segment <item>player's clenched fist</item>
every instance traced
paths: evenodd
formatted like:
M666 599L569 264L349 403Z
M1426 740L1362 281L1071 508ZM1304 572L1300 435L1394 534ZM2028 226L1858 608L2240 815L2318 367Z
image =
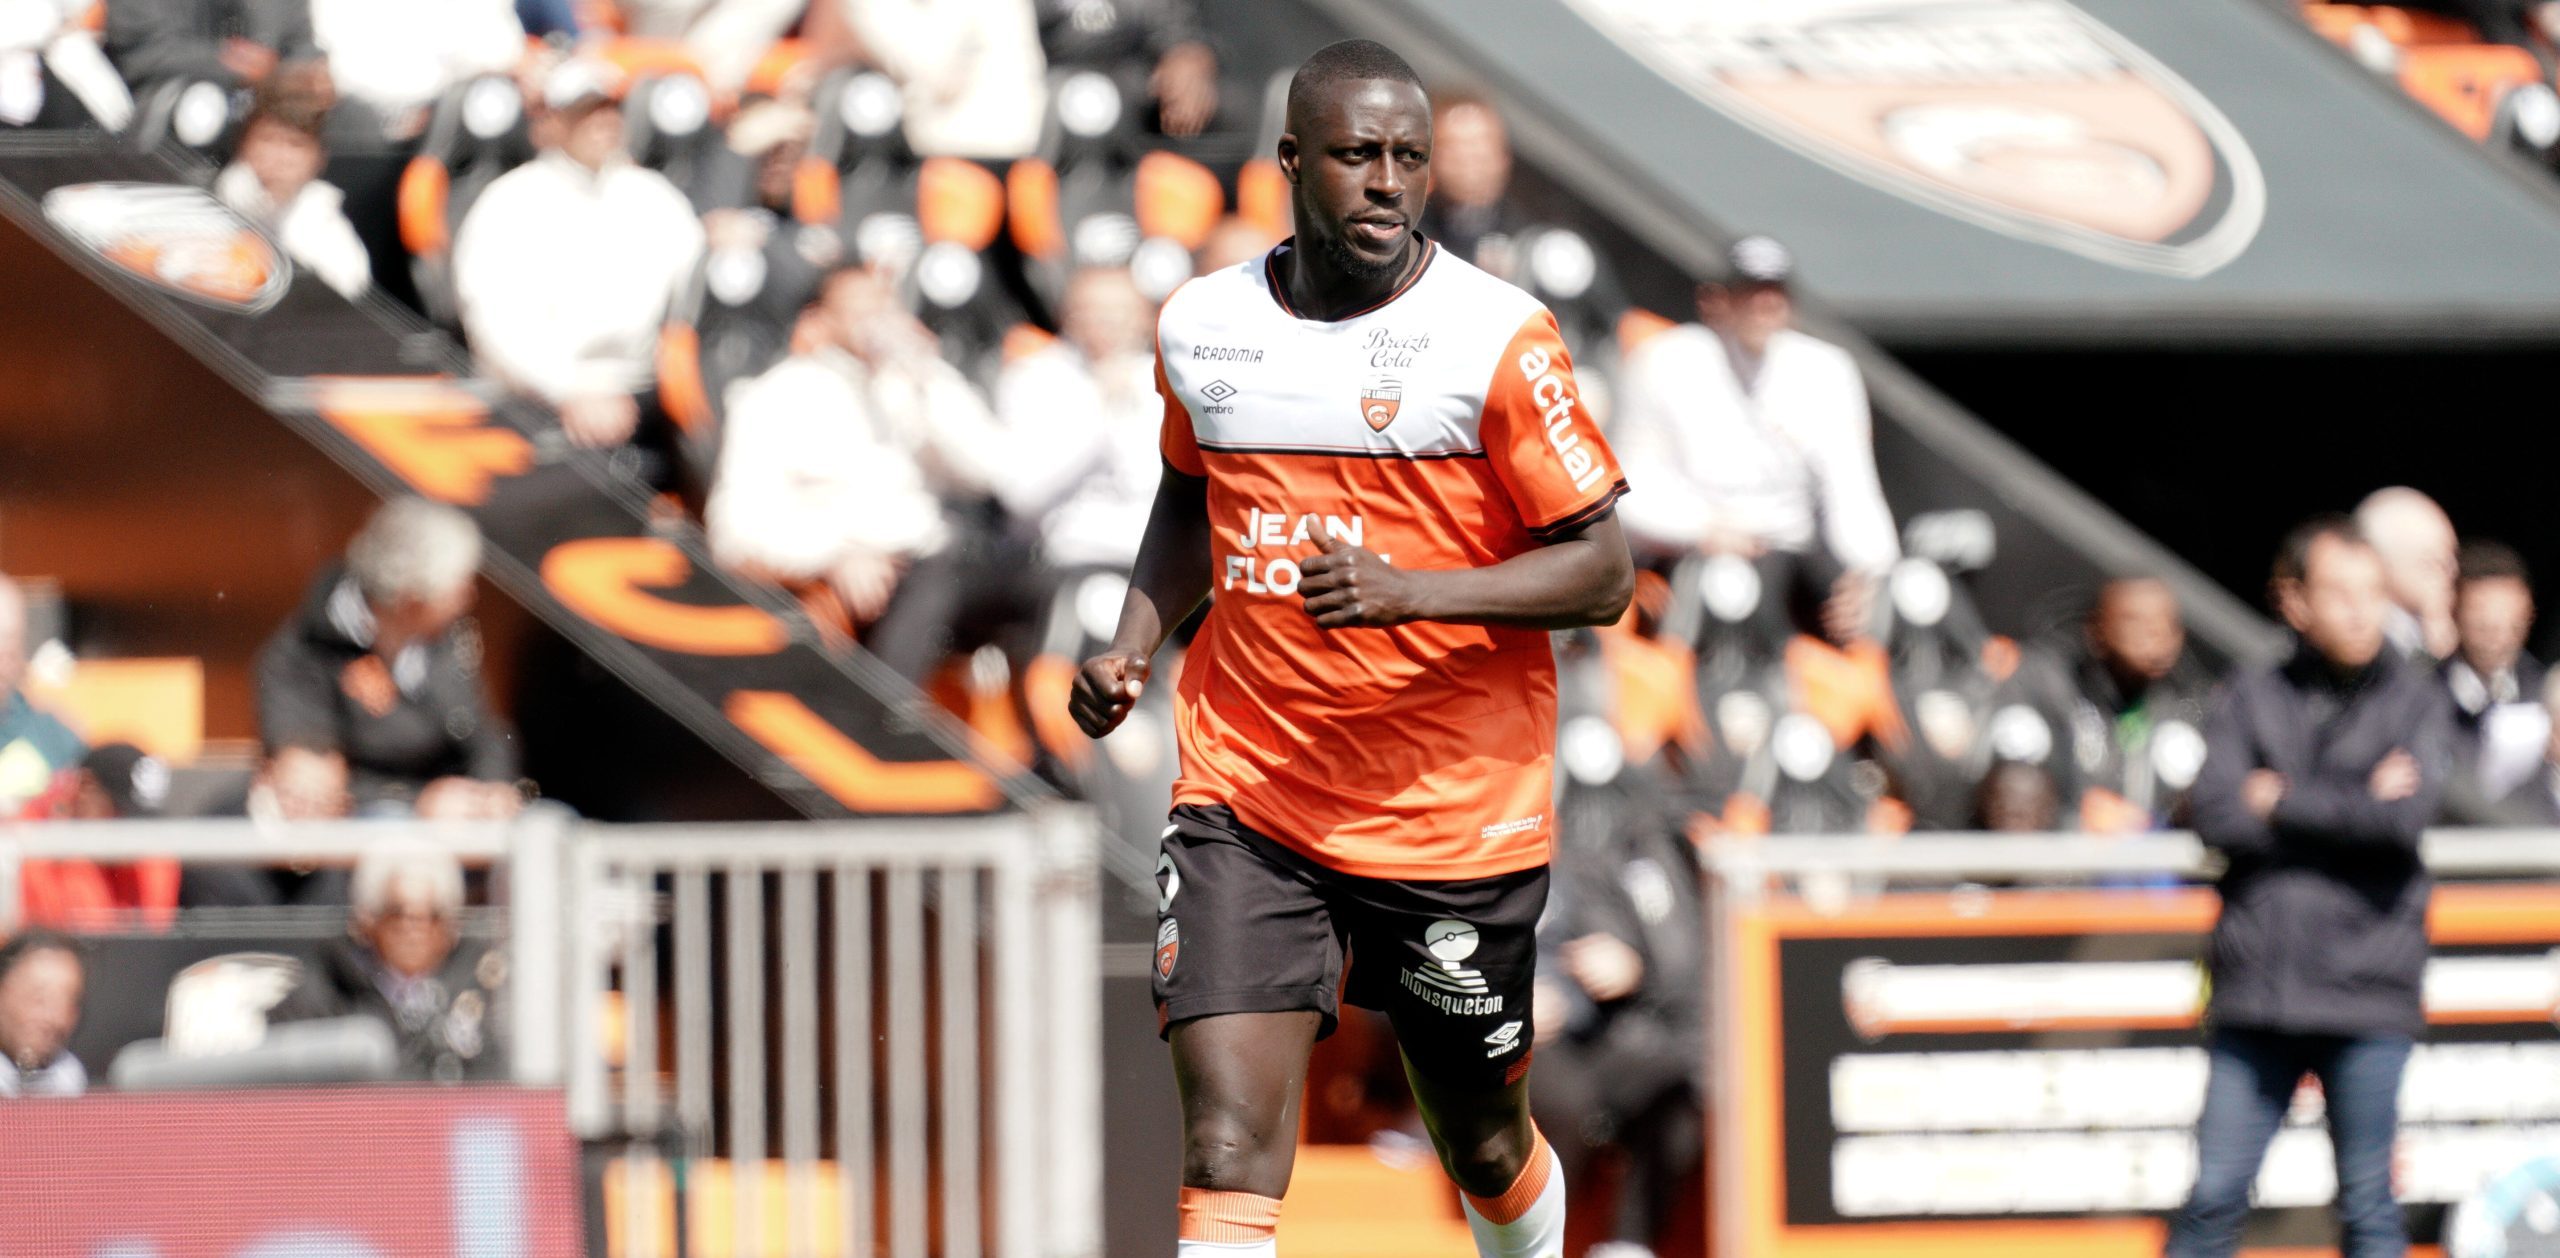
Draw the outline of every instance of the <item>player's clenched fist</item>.
M1328 629L1361 626L1381 627L1404 623L1417 617L1411 594L1412 578L1369 550L1344 542L1328 533L1317 534L1322 553L1300 562L1301 578L1298 588L1306 610L1319 627Z
M1118 726L1141 695L1151 666L1148 659L1132 652L1108 651L1085 662L1079 672L1070 695L1070 712L1077 724L1089 737L1102 738Z

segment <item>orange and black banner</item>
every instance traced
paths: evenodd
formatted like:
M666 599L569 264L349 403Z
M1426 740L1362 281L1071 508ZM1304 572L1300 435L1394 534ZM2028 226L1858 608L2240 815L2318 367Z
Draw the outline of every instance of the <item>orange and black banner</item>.
M2202 960L2219 901L2203 887L1891 893L1845 908L1784 897L1736 907L1724 920L1727 1029L1717 1043L1729 1107L1716 1163L1730 1240L1755 1258L1891 1253L2135 1258L2160 1252L2163 1214L2182 1201L2195 1173L2192 1135L2207 1070L2199 1019L2208 991ZM2434 946L2425 984L2429 1028L2411 1059L2402 1104L2400 1188L2417 1241L2439 1242L2447 1207L2540 1147L2560 1146L2560 963L2560 883L2441 887L2429 920ZM2270 1150L2246 1244L2267 1254L2330 1244L2325 1208L2335 1184L2315 1090L2306 1089Z
M470 361L449 338L375 298L359 309L297 266L270 235L220 204L203 186L211 172L115 148L103 136L0 136L0 208L21 230L123 302L167 338L166 353L191 355L378 495L417 494L468 510L486 534L485 572L507 594L798 811L813 817L989 811L1047 795L1016 760L990 747L877 662L820 631L790 596L716 570L694 526L668 522L641 483L613 467L607 454L569 447L549 409L474 378Z

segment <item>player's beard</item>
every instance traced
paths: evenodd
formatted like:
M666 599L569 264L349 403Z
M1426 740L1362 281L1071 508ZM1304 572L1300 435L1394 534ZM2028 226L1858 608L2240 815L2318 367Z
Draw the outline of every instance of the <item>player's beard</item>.
M1324 241L1323 250L1329 264L1345 277L1365 281L1382 280L1399 272L1408 263L1408 249L1401 249L1384 261L1373 260L1359 253L1344 234L1338 234ZM1406 238L1409 247L1412 238L1409 233Z

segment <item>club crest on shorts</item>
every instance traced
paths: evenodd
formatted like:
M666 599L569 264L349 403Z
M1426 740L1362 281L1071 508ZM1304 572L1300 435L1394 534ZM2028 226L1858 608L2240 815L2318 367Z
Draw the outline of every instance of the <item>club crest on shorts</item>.
M1399 411L1403 388L1400 380L1390 375L1372 375L1363 385L1360 405L1362 417L1373 431L1381 431L1395 419Z
M2130 270L2187 278L2209 274L2243 253L2260 230L2267 198L2265 177L2241 130L2199 90L2142 48L2069 0L1731 0L1715 5L1665 5L1646 0L1568 0L1585 19L1671 83L1733 120L1840 175L1976 226Z
M1176 964L1180 945L1180 933L1177 919L1168 917L1160 924L1154 956L1155 969L1159 978L1169 978Z

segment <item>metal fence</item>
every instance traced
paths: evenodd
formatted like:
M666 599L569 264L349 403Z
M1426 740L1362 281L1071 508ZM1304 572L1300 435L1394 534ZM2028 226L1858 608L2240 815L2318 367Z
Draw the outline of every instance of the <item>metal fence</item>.
M390 835L429 841L488 868L505 927L511 1076L522 1085L565 1087L576 1134L614 1152L603 1194L614 1217L589 1221L619 1255L713 1254L917 1258L1088 1258L1101 1252L1098 920L1091 816L1064 806L996 817L763 826L600 826L541 811L509 824L164 822L32 823L0 826L0 935L15 927L22 865L31 859L341 865Z

